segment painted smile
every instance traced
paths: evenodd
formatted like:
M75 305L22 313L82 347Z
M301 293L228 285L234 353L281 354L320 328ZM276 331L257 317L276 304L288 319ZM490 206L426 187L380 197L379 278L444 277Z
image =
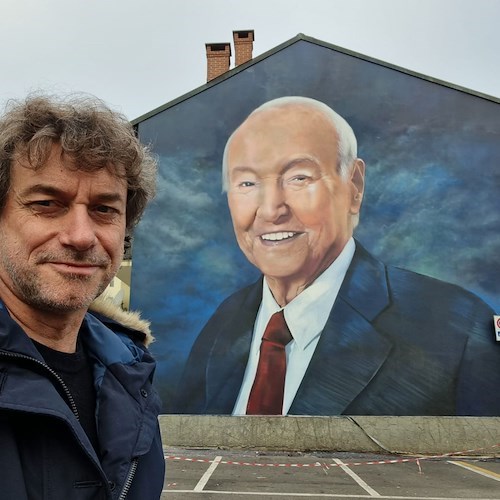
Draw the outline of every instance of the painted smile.
M263 241L272 241L272 242L289 240L290 239L297 235L299 233L289 231L286 231L282 232L278 232L262 234L260 237Z

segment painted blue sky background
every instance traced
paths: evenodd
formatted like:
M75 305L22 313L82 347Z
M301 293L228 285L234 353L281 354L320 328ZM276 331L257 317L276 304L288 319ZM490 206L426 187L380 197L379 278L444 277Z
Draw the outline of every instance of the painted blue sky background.
M359 227L355 235L366 248L385 262L458 284L473 291L499 311L500 253L500 168L500 104L350 55L321 44L301 39L220 83L190 97L139 124L140 139L151 144L160 158L159 194L136 231L133 248L132 307L140 310L152 322L157 341L152 348L159 361L158 382L168 412L170 394L194 339L219 303L232 292L256 279L259 273L246 261L235 242L225 197L221 191L220 165L223 147L230 133L250 111L263 102L282 95L305 95L324 101L349 121L358 138L359 154L367 164L366 192Z

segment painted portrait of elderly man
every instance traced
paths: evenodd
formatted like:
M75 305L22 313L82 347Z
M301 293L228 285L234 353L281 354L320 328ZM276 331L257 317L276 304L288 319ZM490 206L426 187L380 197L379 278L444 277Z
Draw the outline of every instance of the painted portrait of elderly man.
M495 341L493 314L498 311L499 237L498 163L500 159L500 106L498 101L302 39L234 74L233 78L208 86L136 124L142 141L151 141L160 158L159 200L134 234L132 304L153 320L159 384L167 412L208 414L387 415L500 415L500 344ZM283 362L271 361L264 382L260 382L267 325L276 312L283 317L288 337L280 351ZM269 406L254 403L255 386L270 388L281 379L277 404Z

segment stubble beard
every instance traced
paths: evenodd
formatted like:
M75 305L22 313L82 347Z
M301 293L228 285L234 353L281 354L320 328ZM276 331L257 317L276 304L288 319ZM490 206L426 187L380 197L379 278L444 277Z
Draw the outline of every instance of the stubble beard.
M13 260L4 255L2 257L3 265L12 283L14 292L21 300L31 307L40 310L55 313L66 313L88 308L93 300L104 291L114 275L109 269L99 284L94 287L89 287L88 283L96 277L76 274L63 274L59 283L53 284L43 280L38 274L28 272L20 266L15 264ZM45 259L50 261L50 256L45 256ZM84 261L84 258L74 259Z

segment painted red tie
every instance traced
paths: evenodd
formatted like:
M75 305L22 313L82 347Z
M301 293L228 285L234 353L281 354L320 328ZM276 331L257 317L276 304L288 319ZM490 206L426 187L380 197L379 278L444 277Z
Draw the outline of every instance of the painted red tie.
M281 415L282 413L285 377L286 371L286 359L285 346L293 339L284 319L283 309L273 315L269 321L263 336L260 351L260 355L255 379L250 394L247 406L247 415Z

